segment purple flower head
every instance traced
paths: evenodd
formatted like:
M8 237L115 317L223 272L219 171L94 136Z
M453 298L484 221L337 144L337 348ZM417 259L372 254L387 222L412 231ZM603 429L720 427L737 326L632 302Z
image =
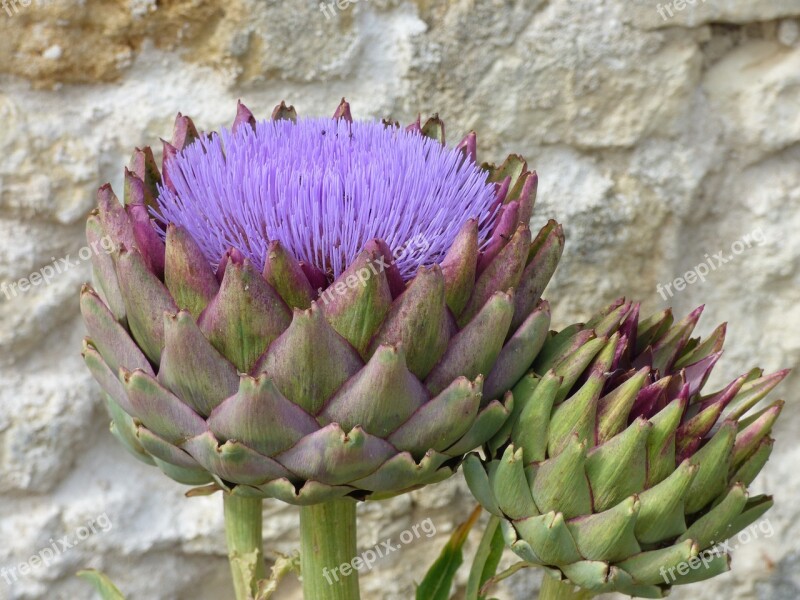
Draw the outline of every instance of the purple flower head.
M349 122L344 119L313 118L309 119L266 121L207 137L203 136L170 160L170 187L159 187L157 220L183 226L194 238L211 264L216 264L224 252L233 247L260 268L265 264L269 242L277 239L299 260L315 266L332 278L340 275L372 238L385 241L397 259L398 268L405 279L412 277L419 266L441 262L462 225L470 218L478 218L480 243L485 245L496 219L495 189L484 171L458 151L417 133L384 126L381 122Z

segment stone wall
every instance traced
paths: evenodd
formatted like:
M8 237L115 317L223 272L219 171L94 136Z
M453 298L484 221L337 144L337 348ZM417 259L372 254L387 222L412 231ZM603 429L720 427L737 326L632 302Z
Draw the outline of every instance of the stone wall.
M342 95L350 100L357 118L442 113L452 140L475 128L483 156L496 160L513 151L523 153L541 176L534 227L555 216L565 225L568 241L564 260L548 293L558 326L585 317L589 311L621 295L640 297L651 310L670 303L681 313L706 302L702 331L730 319L728 350L719 375L735 376L756 363L771 371L796 364L800 352L800 0L416 0L367 0L323 9L313 0L17 0L0 9L0 282L18 280L65 256L77 261L84 243L82 226L99 184L109 180L120 190L122 170L132 148L167 138L178 109L209 130L231 122L238 97L262 117L284 98L305 114L331 114ZM0 574L0 598L90 599L91 591L72 574L83 566L105 569L132 600L220 599L229 597L219 497L185 499L184 489L128 456L109 434L99 391L80 361L79 285L90 276L85 262L17 297L0 297L0 565L9 568L94 519L97 533L9 586ZM794 375L781 388L789 403L777 432L776 452L756 486L776 495L777 506L769 515L771 531L735 551L733 572L710 583L676 590L673 598L795 599L800 596L799 451L796 445L800 380ZM361 543L365 548L429 517L438 531L387 557L363 578L364 599L406 599L454 525L472 506L461 478L387 503L362 506ZM297 544L296 509L267 501L264 519L270 550L289 553ZM677 291L673 281L720 251L734 258L694 284ZM496 591L501 600L529 598L538 575L529 571ZM289 581L278 598L299 598L296 582Z

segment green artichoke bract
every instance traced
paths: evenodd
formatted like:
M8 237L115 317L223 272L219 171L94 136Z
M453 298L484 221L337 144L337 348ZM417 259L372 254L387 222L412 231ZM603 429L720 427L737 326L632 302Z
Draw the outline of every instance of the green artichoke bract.
M560 257L564 239L560 226L551 220L533 240L528 226L538 181L521 157L511 156L501 166L477 165L474 132L453 149L444 145L444 125L437 117L402 129L391 123L354 122L344 100L332 119L298 119L294 109L281 103L270 121L258 122L241 103L232 131L202 134L187 117L179 115L160 172L149 149L137 150L126 173L124 203L119 202L109 186L102 187L86 230L90 241L110 235L119 249L111 255L94 256L94 286L81 291L81 308L89 334L82 353L89 368L106 393L115 434L132 453L183 484L211 483L235 495L278 498L290 503L309 504L344 496L359 498L389 496L449 477L465 455L497 434L513 406L510 389L530 367L548 334L549 306L539 298Z
M695 582L728 570L730 557L723 552L694 557L753 523L773 504L769 496L748 497L747 488L767 461L774 441L768 435L784 403L779 400L760 410L751 410L786 376L787 370L765 376L759 368L744 374L720 390L708 393L701 391L721 353L726 325L719 326L706 340L691 337L702 307L675 324L670 310L639 320L639 305L619 300L589 321L551 335L529 373L513 389L515 404L512 416L485 448L486 461L472 454L463 465L468 484L485 509L501 518L507 545L525 561L547 567L552 574L593 592L616 591L644 598L662 598L670 586Z

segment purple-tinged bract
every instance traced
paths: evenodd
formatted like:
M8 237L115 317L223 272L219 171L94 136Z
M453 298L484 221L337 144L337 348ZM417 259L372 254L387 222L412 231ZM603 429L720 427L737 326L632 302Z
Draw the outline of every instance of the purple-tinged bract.
M503 519L504 540L524 561L548 567L550 574L594 593L616 592L640 598L665 598L672 586L698 582L729 570L730 557L723 542L752 525L773 505L771 496L751 495L747 489L768 460L773 447L772 428L783 407L782 399L762 407L762 400L789 372L766 374L755 368L715 391L702 390L721 354L727 326L721 325L705 340L691 335L702 313L702 306L675 323L671 309L640 319L640 305L620 298L584 324L576 324L550 336L525 377L513 388L514 410L499 433L485 448L485 461L475 454L466 459L464 470L470 489L488 511Z
M171 141L165 143L161 170L149 149L137 150L126 174L122 204L107 184L98 191L98 206L86 222L89 242L109 236L118 250L92 256L94 286L82 290L81 307L88 333L82 356L106 394L114 433L133 454L182 484L210 484L231 494L278 498L294 504L311 504L345 496L381 499L441 480L454 474L465 454L493 438L514 408L510 389L531 366L549 331L550 310L541 295L560 258L565 239L560 225L550 220L534 238L529 227L538 179L521 156L513 155L499 166L477 163L475 133L451 150L444 145L444 124L437 116L410 130L352 121L349 105L343 100L332 119L298 120L295 109L282 103L273 113L274 123L261 123L240 103L231 131L209 135L179 114Z
M332 278L338 277L372 238L384 240L395 255L403 279L411 279L418 267L440 263L464 223L471 218L478 219L480 246L486 245L497 209L493 184L487 183L487 174L460 151L413 132L375 122L348 121L344 119L310 118L259 122L255 128L244 127L196 140L170 162L171 189L161 186L156 215L163 222L183 226L196 241L212 265L228 248L236 248L255 265L264 266L270 241L277 240L299 260L312 264Z

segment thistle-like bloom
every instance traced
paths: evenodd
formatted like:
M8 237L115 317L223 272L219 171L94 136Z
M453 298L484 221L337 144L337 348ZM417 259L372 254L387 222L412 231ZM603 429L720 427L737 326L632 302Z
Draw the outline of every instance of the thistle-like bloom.
M444 145L444 125L437 117L402 129L390 123L353 122L344 101L332 119L298 119L293 109L281 104L268 122L258 123L242 104L231 131L201 135L189 119L179 115L160 172L149 149L135 152L126 180L123 205L105 185L86 227L90 241L108 235L119 247L113 255L94 257L95 289L85 287L80 301L89 334L84 346L85 361L107 394L115 433L133 453L182 483L196 485L211 482L234 494L279 498L292 503L313 503L347 495L360 498L392 495L451 476L465 455L497 434L513 406L509 389L526 373L546 338L550 310L541 296L564 247L562 229L551 220L533 241L528 227L538 180L519 156L511 156L499 167L477 164L474 132L453 149Z
M486 461L470 455L464 468L471 490L485 508L501 518L507 543L523 560L550 568L551 572L593 592L616 591L643 598L662 598L672 586L709 578L729 569L729 557L722 546L711 549L760 518L773 503L769 496L748 497L747 488L767 461L774 441L768 435L783 406L782 400L752 413L752 409L788 374L784 371L765 376L759 368L744 374L720 390L702 394L703 387L720 356L726 328L720 325L706 341L690 337L702 310L698 309L676 324L669 310L640 321L638 304L619 301L585 324L570 326L547 341L530 372L514 389L514 413L497 436L486 445Z
M405 280L412 278L418 267L440 263L465 222L472 217L479 221L478 240L485 247L497 213L494 185L486 181L486 174L460 152L416 132L387 127L380 123L324 119L270 120L218 134L189 146L169 164L170 185L161 187L155 216L164 227L171 223L185 228L212 263L231 247L238 249L252 264L265 265L271 241L279 241L292 256L331 278L340 276L372 239L381 239L397 254L396 265Z

